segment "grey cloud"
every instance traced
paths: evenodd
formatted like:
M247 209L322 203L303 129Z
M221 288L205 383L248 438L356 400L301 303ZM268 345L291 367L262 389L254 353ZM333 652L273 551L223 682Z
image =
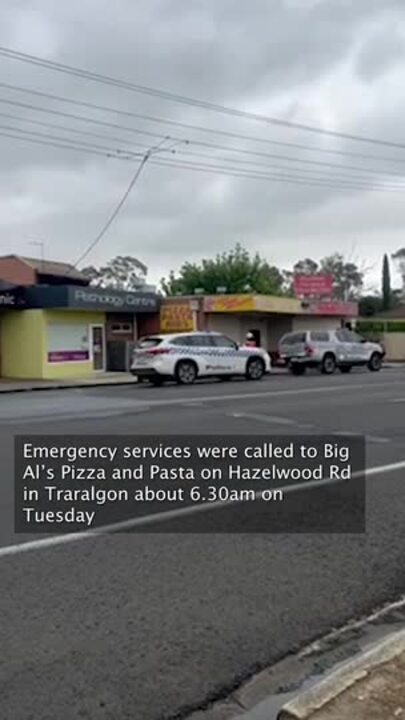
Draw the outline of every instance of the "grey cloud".
M381 103L384 84L403 68L403 60L390 29L404 27L404 3L391 0L323 0L307 2L252 0L248 3L208 0L150 0L141 4L126 0L112 3L89 0L60 3L38 0L0 7L0 43L19 43L18 49L136 82L207 100L321 125L326 120L308 98L315 97L346 131L401 139L404 102L391 90ZM400 197L384 202L364 193L260 181L150 166L146 168L120 217L88 261L101 262L118 252L131 252L147 262L154 278L190 259L214 253L240 240L273 260L287 265L303 254L319 255L351 244L355 231L363 235L379 226L390 249L396 250L397 231L405 220ZM23 248L29 235L46 238L48 255L70 261L94 238L129 182L135 164L6 139L0 136L1 161L0 176L0 253ZM62 75L0 58L0 70L5 81L108 106L261 137L377 153L381 150L248 122ZM104 119L165 134L166 126L33 98L0 89L0 96ZM172 127L169 134L280 154L350 163L349 159L324 156L222 138ZM93 128L31 111L16 110L0 104L0 111L102 132L102 128ZM106 135L123 135L128 145L141 138L122 131L105 129ZM323 96L325 79L336 83L336 98ZM354 91L366 79L368 101ZM348 65L347 88L338 73ZM298 172L297 165L285 162L286 172ZM351 116L347 116L346 97L350 97ZM380 252L377 239L373 233L374 252ZM190 146L195 152L215 152ZM355 202L356 211L343 212ZM281 161L266 159L270 167ZM387 208L395 207L390 216L386 219Z
M401 30L395 23L393 18L391 22L385 24L381 27L376 27L366 40L365 40L357 58L356 69L361 78L369 82L388 71L391 67L401 63L405 56L405 41L404 26Z

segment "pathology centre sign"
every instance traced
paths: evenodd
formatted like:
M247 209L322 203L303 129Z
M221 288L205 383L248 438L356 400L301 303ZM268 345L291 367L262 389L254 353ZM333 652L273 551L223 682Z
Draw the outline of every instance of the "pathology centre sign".
M16 298L12 293L8 292L0 292L0 306L3 307L12 307L16 305Z
M88 309L134 313L141 312L152 312L158 309L159 301L159 297L153 293L129 292L106 289L87 287L82 288L70 286L69 290L68 303L69 307Z

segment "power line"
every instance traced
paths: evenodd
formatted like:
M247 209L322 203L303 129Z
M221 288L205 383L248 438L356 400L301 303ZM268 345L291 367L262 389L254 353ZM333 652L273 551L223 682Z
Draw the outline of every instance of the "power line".
M20 129L12 126L0 125L0 129L9 132L23 134L21 135L33 136L47 140L49 139L63 142L64 143L73 143L77 146L82 146L88 148L104 151L110 154L114 154L118 156L123 155L127 155L131 160L137 157L141 157L142 153L140 152L136 153L132 151L124 149L106 147L106 146L74 139L75 140L55 135L46 135L42 133Z
M305 164L328 167L335 169L342 169L346 171L357 171L363 173L370 173L385 175L389 175L403 177L403 173L390 170L380 169L371 169L358 166L330 163L326 161L308 159L264 152L213 143L190 139L189 143L203 147L221 150L259 157L264 157L288 162ZM164 137L159 134L125 126L115 123L111 123L80 115L54 110L16 101L11 101L0 98L0 103L5 103L24 108L51 114L98 125L116 128L135 133L161 138ZM25 122L31 122L37 124L43 124L46 126L59 128L76 133L81 132L76 129L67 128L61 125L54 125L36 120L21 119ZM94 133L94 137L101 137L112 140L116 139L122 142L127 142L122 138L119 139L112 136L104 136ZM83 131L83 134L92 135L87 131ZM6 115L1 112L0 115Z
M217 144L191 140L190 144L196 145L203 147L219 150L224 150L250 156L280 160L291 163L301 163L307 165L343 170L350 172L353 171L369 174L377 174L397 176L403 178L405 174L400 172L386 171L384 169L376 170L357 166L334 163L330 163L326 161L316 161L308 159L297 158L289 156L255 151L229 146L222 146Z
M89 245L74 264L72 269L76 269L80 263L84 260L102 239L118 215L124 205L136 183L143 169L150 158L161 150L162 143L171 138L165 138L160 144L147 150L141 160L128 186L118 204L94 240ZM172 148L166 148L169 150Z
M46 135L34 131L0 125L0 131L6 130L5 136L19 139L20 134L21 139L39 142L43 140L45 144L63 148L80 150L82 148L87 151L96 152L96 154L111 158L131 160L141 156L141 152L137 153L127 148L112 148L96 144L63 137L56 135ZM368 177L349 175L336 175L317 170L302 168L292 169L296 173L301 173L298 177L304 180L309 178L302 177L303 173L310 174L309 180L314 179L318 181L349 182L351 187L355 184L370 187L366 182ZM289 170L285 166L272 164L259 163L255 161L242 160L187 151L178 153L180 156L201 157L215 162L236 163L240 165L253 165L251 172L259 173L261 168L265 168L268 172L274 170ZM377 185L375 180L373 187L384 189L399 189L404 186L396 180L383 180L383 184ZM173 152L172 148L163 148L160 152ZM244 167L230 169L244 171ZM10 135L11 131L15 134ZM182 142L187 144L186 140Z
M401 180L405 179L402 174L385 173L382 171L370 171L363 168L325 163L320 164L327 166L329 173L323 171L318 169L296 168L300 173L313 174L317 172L326 177L347 180L364 180L364 174L369 174L369 172L385 177L393 174L394 180L390 180L389 176L387 181L393 185ZM227 157L203 153L193 152L188 150L178 153L183 156L201 157L205 159L236 163L243 165L250 165L261 168L276 169L287 170L285 166L266 163L261 163L256 160L248 160L231 157ZM81 133L91 136L100 137L105 140L126 142L126 139L103 135L51 123L45 123L35 120L22 118L18 116L0 113L0 117L3 116L29 123L38 124L49 128L58 129L68 132ZM98 149L104 149L110 152L114 152L118 155L124 154L130 157L136 156L131 149L125 147L112 149L92 144L90 144ZM253 155L292 162L299 162L301 160L280 155L274 155L263 153L258 153L252 152ZM210 148L218 149L250 155L250 151L246 151L242 149L211 144L203 144ZM349 174L339 176L331 174L329 168L347 170ZM37 134L32 131L16 128L18 132ZM361 173L360 177L350 174L351 169ZM48 136L56 140L61 139L56 136ZM139 143L132 143L137 146L144 147ZM2 126L4 129L11 130L11 128ZM193 144L193 141L187 141L187 144ZM398 175L398 181L395 179ZM66 139L71 142L70 138Z
M248 172L239 167L225 167L220 165L199 163L184 161L175 163L168 161L167 166L185 169L191 169L212 172L218 174L256 179L264 179L283 182L287 179L300 185L312 185L320 187L330 187L336 189L344 189L369 190L385 192L401 191L401 185L378 185L374 182L370 185L361 178L337 178L324 176L309 178L298 174L290 175L281 175L265 173L261 173L257 170ZM127 151L119 151L83 142L78 146L76 140L70 140L28 131L4 132L0 125L0 136L26 141L36 144L61 148L121 160L134 160L138 154ZM93 148L103 148L103 152ZM169 147L163 150L169 152ZM16 135L15 132L22 133Z
M90 253L101 240L119 213L126 201L138 179L142 170L150 156L147 152L142 159L125 192L120 201L109 218L96 237L79 257L73 266L74 270Z
M142 129L125 126L119 124L106 121L72 113L65 112L21 102L3 98L0 98L0 103L7 104L24 109L28 109L61 117L98 125L127 131L132 133L146 135L150 137L163 138L166 136L165 135ZM61 101L70 102L75 102L72 100L65 100L61 97ZM51 98L57 100L57 96Z
M133 160L133 157L130 158L116 155L114 152L101 152L84 147L74 145L74 140L70 143L68 140L66 144L61 142L57 142L46 140L42 140L22 135L14 134L11 132L4 132L0 129L0 137L5 137L38 145L45 146L55 147L55 148L71 150L104 158L111 158L123 160Z
M201 126L149 115L78 100L45 92L6 83L0 83L0 87L10 90L40 97L104 112L113 113L122 116L145 120L151 122L179 127L183 129L196 131L269 145L273 145L335 155L361 158L367 160L405 164L405 158L394 158L350 151L327 148L322 148L310 145L280 141L267 138L256 137L250 135ZM59 114L59 112L28 105L31 109ZM16 101L1 99L0 101L17 105ZM130 128L114 124L115 127L132 131ZM99 120L89 119L89 122L105 123ZM135 132L141 132L138 128Z
M85 135L91 137L99 138L104 140L121 142L123 143L128 142L128 138L117 137L71 127L64 125L46 122L31 118L26 118L16 115L0 112L0 118L7 118L12 120L16 120L20 122L37 125L43 127L60 130L81 135ZM141 147L144 147L144 143L138 143L131 140L131 144Z
M277 126L289 129L293 129L321 135L335 137L352 141L401 149L405 149L405 144L361 135L357 135L295 122L240 110L217 104L176 94L142 85L132 83L98 73L49 60L1 46L0 47L0 54L9 59L19 61L54 71L103 84L117 87L134 92L153 96L162 99L195 107L222 114Z
M306 178L299 175L261 173L244 171L239 168L232 168L215 165L184 161L179 162L175 160L163 159L158 161L152 160L151 164L167 167L172 167L210 172L217 174L246 178L275 181L280 182L291 182L295 184L313 186L343 190L376 191L390 193L396 193L405 188L387 188L382 186L359 184L359 182L327 181L323 178Z
M296 172L310 174L316 174L326 178L347 180L355 182L361 182L368 179L370 174L364 169L363 175L347 174L336 174L330 171L326 171L321 169L293 168L284 165L280 165L272 163L266 163L249 160L244 160L232 157L225 157L221 155L212 155L205 153L201 153L189 151L181 151L177 154L181 157L194 157L219 161L223 163L233 163L244 166L253 166L253 168L262 168L284 170L290 170ZM405 187L401 182L405 182L405 177L401 175L392 179L389 177L385 181L386 174L381 173L382 177L377 175L376 181L387 183L395 187Z
M339 191L362 191L392 193L398 193L402 190L384 189L373 186L348 185L342 183L318 181L297 176L279 175L272 175L264 174L260 175L239 171L234 171L228 168L222 168L219 166L210 166L194 163L180 163L170 160L151 161L150 164L162 167L170 167L233 177L245 178L283 183L287 183L302 186L312 186L320 188L331 189Z

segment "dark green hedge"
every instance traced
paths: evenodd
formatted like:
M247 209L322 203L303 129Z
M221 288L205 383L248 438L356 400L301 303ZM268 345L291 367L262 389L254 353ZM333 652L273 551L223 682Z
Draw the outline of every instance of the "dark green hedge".
M405 332L405 320L391 320L387 321L373 320L367 320L363 321L358 321L356 326L358 331L365 334L376 333L398 333Z

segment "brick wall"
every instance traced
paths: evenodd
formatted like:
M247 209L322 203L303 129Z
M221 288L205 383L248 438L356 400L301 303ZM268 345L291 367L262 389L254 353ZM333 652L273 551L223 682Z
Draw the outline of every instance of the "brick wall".
M137 332L138 338L142 337L146 335L158 333L160 332L160 317L159 312L151 314L138 314L136 318L137 326Z

